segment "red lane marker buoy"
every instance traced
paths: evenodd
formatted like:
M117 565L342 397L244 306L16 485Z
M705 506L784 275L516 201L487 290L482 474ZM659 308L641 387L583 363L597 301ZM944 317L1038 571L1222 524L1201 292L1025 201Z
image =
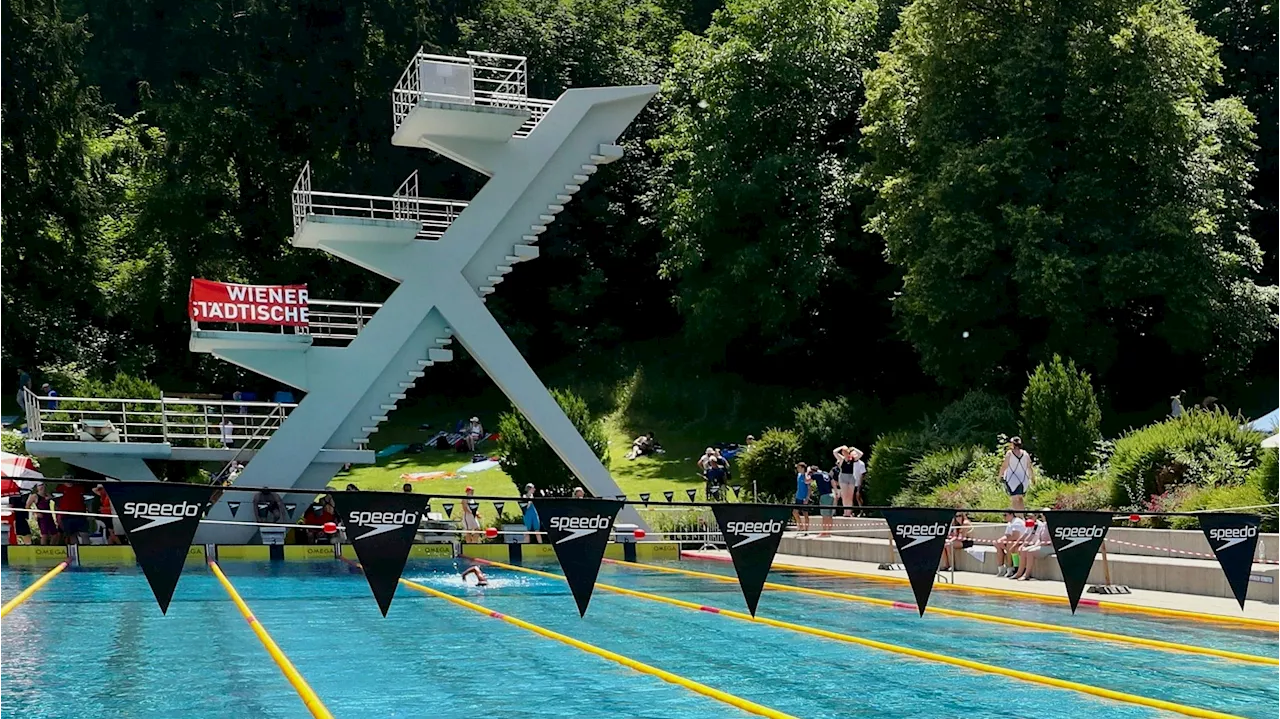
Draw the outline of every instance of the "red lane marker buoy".
M1135 514L1131 514L1128 519L1132 522L1138 522L1142 519L1139 515Z
M323 533L330 535L335 534L338 530L336 523L332 522L326 522L322 527Z
M634 529L634 537L637 539L643 539L646 535L645 530L641 529Z
M493 527L487 527L484 532L486 537L493 538L498 536L498 530Z

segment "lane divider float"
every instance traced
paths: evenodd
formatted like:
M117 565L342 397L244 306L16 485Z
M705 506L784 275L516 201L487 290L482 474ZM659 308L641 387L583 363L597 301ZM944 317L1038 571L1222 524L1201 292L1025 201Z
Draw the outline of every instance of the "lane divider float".
M0 608L0 617L6 616L9 612L20 605L52 579L68 567L68 561L63 561L54 567Z
M1081 598L1078 606L1200 621L1224 624L1230 624L1275 631L1280 629L1280 622L1246 617L1207 613ZM944 583L934 584L934 590L960 591L1033 600L1066 605L1070 601L1064 597L1005 589ZM854 578L909 586L909 579L845 570L839 570L778 563L772 565L774 569L806 573ZM683 551L682 556L700 560L729 562L731 558L692 551Z
M691 610L709 613L873 648L893 653L951 665L989 674L994 674L1042 685L1059 688L1122 702L1208 719L1243 719L1238 716L1108 689L1085 684L950 656L788 622L685 601L654 594L598 583L594 587L607 591L680 607ZM537 575L564 581L564 576L488 560L474 560L505 569Z
M311 714L316 719L333 719L333 716L257 619L215 562L209 560L208 565L248 623L272 659L296 691Z
M653 676L750 713L772 719L796 719L790 715L740 697L721 691L700 683L568 636L496 611L412 581L401 578L399 582L412 589L442 599L483 615L497 619L627 667L639 672Z
M1212 656L1245 662L1269 665L1280 665L1280 658L1170 642L1082 628L1063 626L954 609L931 607L929 613L1032 629L1065 633L1096 639L1201 655ZM905 610L918 611L914 603L903 602L799 586L766 582L764 587L772 590L797 593ZM647 564L604 559L607 563L737 584L737 578L730 576Z

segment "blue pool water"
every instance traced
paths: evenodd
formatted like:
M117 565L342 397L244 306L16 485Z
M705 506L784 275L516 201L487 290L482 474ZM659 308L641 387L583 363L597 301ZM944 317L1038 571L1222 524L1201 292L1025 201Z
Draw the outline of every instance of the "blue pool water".
M746 716L742 711L527 631L402 587L387 618L381 618L364 579L343 564L226 562L221 566L259 619L337 717L647 717L669 719ZM410 563L407 578L799 717L1142 717L1171 716L1160 711L911 658L865 647L597 590L586 618L580 618L563 581L493 569L487 590L464 587L451 560ZM167 616L161 616L137 568L67 570L3 620L3 656L0 660L0 717L298 717L307 712L214 577L202 566L189 564ZM925 615L799 594L766 591L759 606L764 616L1248 717L1275 717L1280 706L1277 668L932 615ZM1272 656L1277 654L1277 634L1086 609L1074 617L1059 605L936 591L932 604ZM730 609L744 607L737 585L605 564L600 582ZM906 587L842 578L774 572L773 581L911 601ZM6 601L44 571L8 567L0 580L0 593ZM727 565L687 562L677 565L724 574Z

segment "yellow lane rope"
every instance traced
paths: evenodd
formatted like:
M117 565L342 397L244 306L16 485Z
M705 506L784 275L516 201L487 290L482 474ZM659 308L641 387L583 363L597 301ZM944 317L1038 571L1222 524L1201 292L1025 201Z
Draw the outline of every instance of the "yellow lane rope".
M68 567L68 561L63 561L54 567L0 608L0 617L7 615L10 611L20 605L48 582Z
M1145 706L1195 717L1214 719L1242 719L1234 715L1126 693L1003 667L882 642L797 624L699 604L634 590L597 583L596 588L629 596L771 626L850 643L926 660L948 664L986 673L1000 675L1033 683L1065 689L1122 702ZM562 580L563 576L506 564L490 560L477 560L497 567Z
M487 608L409 580L400 579L401 583L413 589L438 598L444 599L457 605L555 640L638 671L661 679L753 714L774 719L796 719L790 715L727 693L697 682L542 627Z
M1227 624L1233 624L1280 631L1280 622L1275 621L1146 606L1081 598L1079 606L1091 606L1096 608ZM1063 604L1070 602L1067 598L1012 590L964 585L936 584L935 589L969 592ZM848 577L881 582L909 585L908 579L844 570L839 570L775 563L771 566L776 569L832 576ZM718 559L696 554L690 556L711 561L721 561Z
M317 719L333 719L333 716L257 619L215 562L208 561L210 568L229 595L273 660L293 687L313 717Z
M1070 627L953 609L935 607L928 610L932 614L956 617L1039 630L1059 632L1108 641L1132 644L1167 650L1218 657L1246 662L1270 665L1280 665L1280 658L1263 656L1118 634L1081 628ZM773 590L799 593L898 609L916 610L916 605L884 599L798 586L766 582L763 587ZM714 580L724 582L737 583L737 579L731 576L639 563L620 562L606 559L611 564Z

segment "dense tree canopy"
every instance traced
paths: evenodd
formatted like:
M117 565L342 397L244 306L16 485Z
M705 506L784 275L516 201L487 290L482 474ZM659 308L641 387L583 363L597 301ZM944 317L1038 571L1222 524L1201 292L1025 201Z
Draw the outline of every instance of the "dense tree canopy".
M1225 396L1224 376L1275 377L1276 68L1274 6L1234 0L1093 0L1022 5L893 0L306 0L302 2L171 3L165 0L3 0L3 362L7 389L20 366L52 375L69 365L100 378L123 372L151 378L167 389L226 390L240 370L186 349L185 297L191 276L265 283L306 281L316 297L378 302L392 289L387 281L327 255L290 246L290 189L305 161L313 162L316 188L387 195L415 169L424 194L469 199L484 179L437 155L391 147L388 93L415 48L454 55L477 48L529 56L531 95L553 98L571 86L660 83L664 89L624 137L628 158L604 168L544 236L536 269L514 273L488 305L533 360L650 337L682 338L687 357L756 378L893 397L947 385L1020 386L1026 369L1058 351L1092 373L1106 402L1124 394L1140 405L1184 385ZM460 361L441 373L475 372Z
M1248 228L1255 120L1237 97L1209 98L1221 75L1216 41L1198 32L1189 16L1172 0L1103 0L1083 3L979 4L918 0L903 13L903 26L868 81L865 134L873 157L866 174L880 198L870 227L885 238L888 256L906 275L894 310L930 372L955 385L1022 375L1037 359L1058 351L1104 372L1124 353L1191 356L1223 371L1236 371L1275 330L1275 288L1255 283L1262 255Z

